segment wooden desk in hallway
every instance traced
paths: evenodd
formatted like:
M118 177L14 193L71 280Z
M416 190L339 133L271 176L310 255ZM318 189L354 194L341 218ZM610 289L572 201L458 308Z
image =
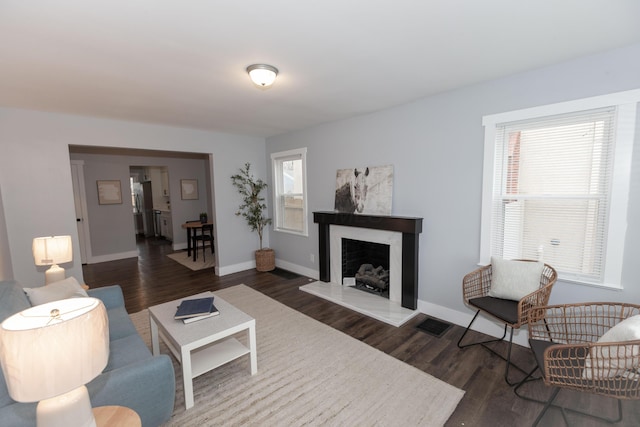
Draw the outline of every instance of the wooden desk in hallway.
M206 225L213 225L213 222L209 221L205 223L198 221L190 221L182 224L182 228L187 230L187 240L188 244L187 248L188 252L188 256L191 256L192 244L192 232L197 232L196 230L201 228ZM194 253L194 262L195 260L195 251ZM195 247L194 250L198 250Z

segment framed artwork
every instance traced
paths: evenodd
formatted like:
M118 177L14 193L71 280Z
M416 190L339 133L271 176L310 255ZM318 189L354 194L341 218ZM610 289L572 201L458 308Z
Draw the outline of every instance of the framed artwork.
M393 165L384 166L368 166L337 170L334 210L340 212L360 214L367 214L390 215L392 203Z
M198 188L196 179L181 179L181 200L198 200Z
M97 183L98 196L98 200L100 205L116 204L122 204L121 184L120 180L98 180Z

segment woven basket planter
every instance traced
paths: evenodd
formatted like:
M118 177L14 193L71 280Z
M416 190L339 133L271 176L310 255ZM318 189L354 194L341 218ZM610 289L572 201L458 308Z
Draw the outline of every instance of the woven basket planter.
M269 248L258 250L255 251L256 269L262 272L271 271L275 269L275 254L274 250Z

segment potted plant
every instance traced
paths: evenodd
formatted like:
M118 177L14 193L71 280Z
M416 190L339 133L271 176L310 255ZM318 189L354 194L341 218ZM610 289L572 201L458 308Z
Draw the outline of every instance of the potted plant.
M208 221L208 216L207 212L204 212L200 213L200 221L202 224L206 224Z
M275 269L275 254L273 250L269 248L263 248L263 234L264 228L272 222L271 218L267 218L264 214L267 208L264 197L261 196L261 192L268 187L263 180L254 178L250 171L250 163L246 163L239 173L231 177L232 182L242 197L243 201L235 215L244 217L252 231L257 231L259 239L259 250L255 251L256 267L257 271L270 271Z

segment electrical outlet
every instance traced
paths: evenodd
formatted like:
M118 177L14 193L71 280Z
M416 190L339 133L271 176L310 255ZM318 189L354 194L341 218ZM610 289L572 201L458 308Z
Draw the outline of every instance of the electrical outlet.
M310 261L313 263L315 263L315 254L311 253L313 254L310 254Z

